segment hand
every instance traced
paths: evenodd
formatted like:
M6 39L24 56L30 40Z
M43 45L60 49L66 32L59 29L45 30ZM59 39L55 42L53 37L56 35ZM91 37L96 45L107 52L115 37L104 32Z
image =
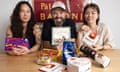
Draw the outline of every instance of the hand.
M18 46L20 50L20 52L22 55L26 55L26 54L30 53L30 51L27 47L23 46Z
M18 56L23 55L21 53L21 49L17 48L12 48L12 52L11 50L12 55L17 55Z
M40 26L38 24L34 24L36 25L33 27L33 32L35 36L35 37L40 39L41 33Z
M103 48L103 46L97 45L92 45L92 48L97 51L100 50L104 49Z
M87 25L83 25L81 28L82 31L88 32L90 29Z
M56 46L57 48L57 50L62 51L63 49L63 43L61 43Z

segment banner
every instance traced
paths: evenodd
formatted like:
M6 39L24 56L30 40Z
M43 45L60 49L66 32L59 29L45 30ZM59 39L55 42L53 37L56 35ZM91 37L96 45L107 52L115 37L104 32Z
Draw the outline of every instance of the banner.
M58 0L34 0L34 7L36 20L39 22L42 22L46 19L51 18L51 8L54 1L58 1ZM67 14L66 14L68 18L70 17L77 22L81 22L82 20L82 16L83 8L85 4L86 0L59 0L61 1L63 1L66 6Z

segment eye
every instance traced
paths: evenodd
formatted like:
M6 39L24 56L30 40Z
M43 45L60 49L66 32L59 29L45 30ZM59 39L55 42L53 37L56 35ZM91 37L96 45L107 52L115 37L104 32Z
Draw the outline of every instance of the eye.
M92 12L93 15L96 13Z
M92 12L93 15L98 13L94 11L95 12Z

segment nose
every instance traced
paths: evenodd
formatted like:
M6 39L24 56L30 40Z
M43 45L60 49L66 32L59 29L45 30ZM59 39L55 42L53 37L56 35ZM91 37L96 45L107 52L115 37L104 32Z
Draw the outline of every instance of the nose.
M27 12L24 12L24 16L27 16Z
M57 17L60 17L62 15L59 13L57 13Z

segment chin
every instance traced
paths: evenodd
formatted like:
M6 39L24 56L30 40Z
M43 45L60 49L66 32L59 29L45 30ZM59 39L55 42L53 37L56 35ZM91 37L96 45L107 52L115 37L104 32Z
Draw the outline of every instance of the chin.
M30 21L28 20L23 20L24 23L28 23Z
M89 21L86 23L90 24L95 23L93 21Z

